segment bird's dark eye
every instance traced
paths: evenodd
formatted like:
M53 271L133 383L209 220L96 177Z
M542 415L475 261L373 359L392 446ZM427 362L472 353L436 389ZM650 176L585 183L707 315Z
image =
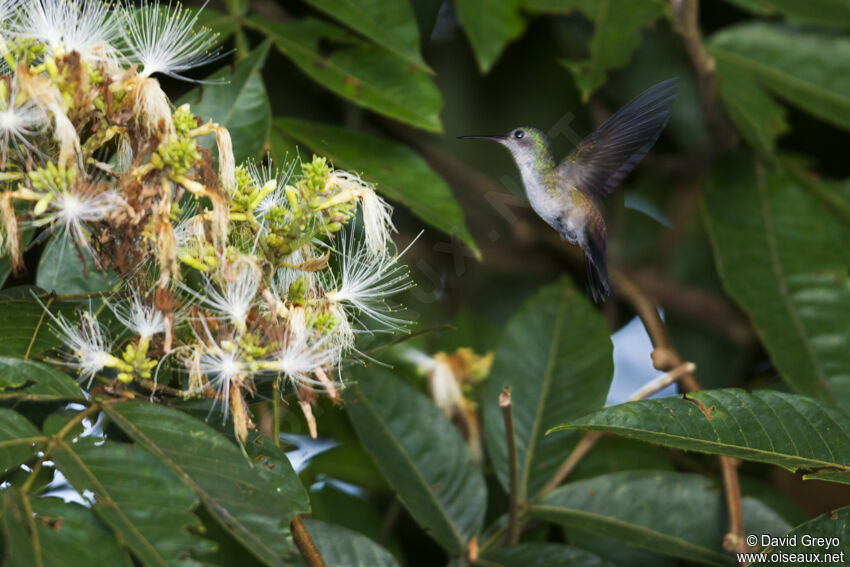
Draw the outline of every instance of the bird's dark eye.
M514 132L514 137L517 139L521 139L523 138L525 134L524 131L520 130L518 130Z

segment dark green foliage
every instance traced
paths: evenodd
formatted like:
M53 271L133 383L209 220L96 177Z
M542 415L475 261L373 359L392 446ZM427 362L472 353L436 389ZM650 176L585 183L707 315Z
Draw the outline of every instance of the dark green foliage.
M272 388L264 383L248 402L254 426L241 447L228 424L210 416L211 399L176 399L137 384L121 385L110 371L80 384L42 305L73 320L80 304L97 308L122 284L116 273L98 271L88 250L18 219L27 248L21 268L0 257L0 555L2 567L307 566L289 526L297 515L326 567L611 567L737 564L727 545L730 511L717 456L741 458L743 534L797 535L797 543L749 547L754 552L824 553L800 539L805 534L841 540L837 553L850 551L850 400L850 34L850 6L839 0L704 0L697 18L709 68L695 69L680 20L690 0L307 0L276 3L227 0L201 12L199 23L218 32L225 56L203 83L191 88L160 80L198 115L228 128L237 161L267 159L284 169L297 157L325 156L334 167L358 173L396 206L399 245L427 233L404 257L419 285L403 300L421 335L358 337L357 347L369 357L363 369L343 364L340 406L322 398L313 405L320 438L336 443L295 473L285 442L302 443L308 430L294 395L279 406L282 439L273 439ZM679 76L680 94L657 146L605 205L611 272L630 278L663 313L674 346L708 390L605 407L615 369L612 333L635 316L634 304L614 280L613 296L602 309L589 302L572 249L529 211L515 170L501 150L457 143L456 135L502 133L523 123L548 132L558 158L622 104L650 85ZM449 408L431 401L438 361L466 372ZM606 434L556 488L548 485L588 431ZM499 394L510 385L518 491L512 495L508 444ZM637 382L652 378L648 347L617 342L642 362L616 368ZM164 363L158 385L186 385L187 376ZM511 496L518 502L518 540L507 539ZM464 346L494 357L474 372Z

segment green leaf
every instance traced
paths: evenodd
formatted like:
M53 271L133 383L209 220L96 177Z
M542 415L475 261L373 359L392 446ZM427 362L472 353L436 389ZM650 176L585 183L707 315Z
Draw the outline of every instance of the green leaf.
M477 535L482 526L486 502L486 490L482 473L476 465L458 431L429 399L402 382L387 370L373 367L356 375L357 384L346 390L347 412L362 443L412 516L439 543L451 553L459 555L463 553L469 540Z
M132 567L133 562L118 542L98 520L91 509L74 503L66 503L57 498L44 498L30 499L27 494L17 489L7 489L3 501L2 525L5 538L5 557L4 566L15 567L89 567L93 565L107 565L111 567Z
M448 186L415 151L400 143L370 135L356 132L346 128L291 118L275 118L273 125L273 139L288 137L320 154L328 157L336 167L362 172L365 179L375 182L377 190L384 195L409 207L420 219L450 235L455 235L480 258L480 253L465 223L463 212Z
M769 549L765 550L768 554L778 552L789 554L811 553L830 554L842 553L846 556L848 549L847 537L850 532L850 507L845 507L836 510L829 514L823 514L796 527L786 535L790 537L796 536L796 545L787 545L783 544L775 545L771 542ZM840 544L827 550L824 545L805 545L803 536L826 538L830 540L837 539ZM817 565L833 565L837 566L846 565L846 562L830 562L822 561ZM774 536L782 536L786 534L778 533L770 533Z
M46 316L44 308L27 291L19 298L13 298L0 300L0 355L25 356L29 353L31 357L62 344L49 327L50 318ZM72 306L63 305L62 312L70 314ZM56 313L58 310L54 303L51 307L51 312Z
M734 565L733 557L722 552L721 546L727 523L723 492L714 487L712 481L700 475L672 472L632 471L607 475L565 485L548 494L542 501L531 508L532 516L562 524L569 530L573 527L616 539L621 542L663 554L712 565ZM759 502L745 497L742 502L745 533L756 533L761 529L785 531L789 526Z
M0 356L0 400L14 399L24 401L48 401L71 400L82 401L86 399L78 384L68 375L42 363L10 357Z
M478 567L611 567L611 564L590 553L571 546L551 543L523 543L484 552L473 564Z
M245 22L270 37L283 54L290 58L306 74L327 89L365 108L426 130L440 132L442 128L439 117L442 100L438 88L426 73L413 68L403 60L374 45L363 41L332 24L320 20L309 18L283 23L274 23L258 18L250 18ZM328 56L320 51L320 43L331 41L336 48Z
M78 248L69 235L61 231L57 231L50 239L40 258L36 279L36 285L42 289L60 294L76 294L113 290L121 281L117 274L111 271L97 271L89 248Z
M202 524L191 512L199 502L191 491L162 464L146 452L131 445L110 441L98 441L90 437L83 437L72 443L53 438L51 455L58 468L78 492L90 491L94 494L93 510L115 533L145 566L198 565L190 560L189 553L201 553L215 549L213 542L199 538L188 530L197 530Z
M227 66L207 78L208 83L199 86L181 97L176 106L189 103L194 114L200 116L205 121L210 119L229 130L232 140L234 157L237 164L251 158L258 158L266 145L271 121L271 107L260 72L267 56L271 43L264 42L244 59L236 63L232 71ZM212 135L208 135L206 143L210 146L214 145Z
M420 38L413 9L408 0L399 0L392 2L381 0L359 0L355 3L348 0L306 0L309 4L399 56L423 71L432 72L422 58L419 51Z
M580 61L568 60L561 61L572 75L582 95L582 100L586 102L594 91L605 83L608 71L621 67L628 63L632 53L640 45L642 28L652 25L663 13L663 3L657 0L631 0L627 2L618 2L614 0L569 0L552 2L552 0L524 0L525 6L529 11L564 13L577 9L594 22L594 33L588 44L589 58Z
M553 475L576 443L578 434L545 436L546 431L558 424L603 407L613 374L612 345L605 322L583 294L563 281L543 288L524 303L510 321L496 350L492 369L488 377L483 403L483 416L486 445L498 477L505 489L509 487L506 437L502 414L497 402L499 394L504 386L511 386L519 472L519 501L531 500Z
M747 75L756 78L782 99L823 120L850 130L850 37L821 33L811 30L797 29L782 25L757 22L743 24L725 28L711 37L708 43L710 52L720 63L734 66Z
M850 417L842 410L809 397L767 390L750 393L737 389L701 391L689 394L687 398L672 397L631 402L600 410L560 426L554 430L576 428L603 431L675 448L729 456L777 465L792 471L826 469L843 472L842 477L850 477Z
M480 70L486 73L498 59L508 43L517 38L523 33L526 23L520 12L521 0L455 0L455 8L457 16L464 28L475 53Z
M147 450L163 463L192 489L217 521L256 557L269 566L286 566L282 556L288 551L288 526L295 515L306 512L302 497L294 501L287 495L297 493L300 482L294 472L281 470L273 482L262 470L247 462L237 447L221 434L202 422L176 410L153 404L138 402L105 405L103 409L107 416L138 444Z
M830 399L830 382L850 379L850 353L843 341L850 315L850 229L823 208L818 200L787 173L772 170L740 153L715 164L704 191L704 217L719 273L728 292L748 314L783 378L799 393Z
M751 76L735 66L719 60L716 64L717 88L726 113L738 131L749 144L763 156L770 156L774 153L776 138L790 129L787 123L785 108L776 102Z
M779 15L783 16L792 21L847 28L850 27L850 4L842 0L809 0L802 2L795 0L725 0L739 8L761 16L768 17Z
M316 520L305 520L305 525L323 560L326 565L337 567L401 567L388 551L370 539L358 533L343 527Z
M0 407L0 472L6 473L35 457L36 453L42 449L45 438L35 426L22 415L10 409Z

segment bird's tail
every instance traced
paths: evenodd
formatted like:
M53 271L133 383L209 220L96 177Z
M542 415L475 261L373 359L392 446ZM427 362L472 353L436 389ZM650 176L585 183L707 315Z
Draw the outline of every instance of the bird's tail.
M604 302L611 292L606 262L606 243L604 231L600 234L596 231L588 231L586 235L584 249L586 258L585 263L588 279L588 283L591 295L595 303L599 303Z

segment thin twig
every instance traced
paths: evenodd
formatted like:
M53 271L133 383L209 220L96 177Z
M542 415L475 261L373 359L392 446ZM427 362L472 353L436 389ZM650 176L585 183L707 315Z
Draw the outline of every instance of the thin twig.
M654 367L659 370L667 372L682 365L683 362L674 348L665 324L659 314L655 303L629 278L618 270L612 269L612 279L619 296L627 300L632 306L644 325L654 348L651 356ZM692 372L687 372L681 379L681 384L686 391L698 391L700 387Z
M671 371L652 380L631 395L627 401L631 402L645 399L680 379L685 376L694 372L696 368L695 364L691 362L686 362Z
M747 552L747 547L745 543L739 479L737 472L740 460L729 457L722 457L720 461L729 518L729 526L728 533L724 536L723 545L724 549L731 552L742 553Z
M303 522L302 515L297 515L292 521L290 527L293 539L308 567L327 567Z
M514 427L512 409L511 389L506 385L499 396L499 406L502 411L504 421L507 444L510 483L508 527L506 533L506 544L511 545L517 543L519 534L518 525L518 468Z
M561 465L556 473L538 493L538 498L559 486L601 437L605 436L603 432L597 431L587 431ZM684 376L694 371L696 367L693 362L686 362L671 371L656 378L646 384L631 395L627 401L638 401L646 398L679 380Z
M716 86L715 62L706 49L702 41L698 23L699 9L699 0L671 0L673 19L673 28L682 38L687 52L697 73L703 110L708 127L715 141L714 148L715 152L720 153L737 141L737 135L729 125L719 103Z
M620 272L613 270L612 275L620 295L629 301L643 322L654 348L652 355L653 364L660 370L667 370L681 365L681 358L673 346L664 323L661 319L654 304L633 281ZM719 460L723 472L724 488L727 505L729 530L724 539L724 544L742 546L744 541L742 521L741 498L737 467L737 459L720 455ZM699 384L692 372L686 372L681 379L681 384L686 393L700 390Z
M556 473L538 493L538 498L544 495L559 486L567 476L571 473L581 460L604 434L599 431L586 431L575 447L563 462Z
M281 400L280 391L280 383L281 377L279 376L273 381L273 398L272 402L273 408L273 431L274 443L277 448L280 448L280 404Z

